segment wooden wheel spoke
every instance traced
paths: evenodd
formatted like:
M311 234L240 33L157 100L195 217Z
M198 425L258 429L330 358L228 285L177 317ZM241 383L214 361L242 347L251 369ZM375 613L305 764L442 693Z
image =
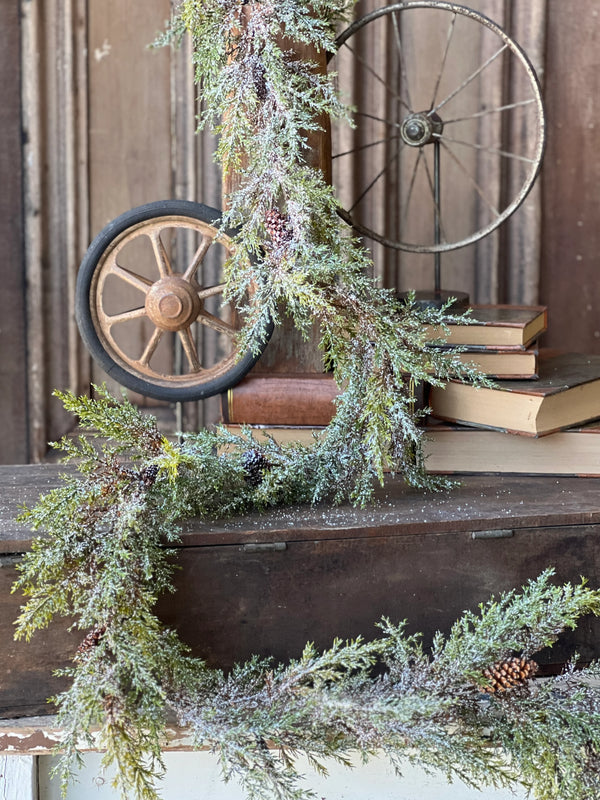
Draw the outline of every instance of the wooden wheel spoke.
M162 338L164 331L156 327L143 353L138 362L141 366L146 367L149 365L150 360L154 354Z
M104 312L100 312L103 325L109 328L116 324L142 318L146 316L146 311L145 307L142 307L115 314L108 314Z
M198 358L196 342L195 341L190 327L178 331L178 335L189 366L190 372L200 372L202 368Z
M203 234L201 243L197 249L191 262L185 271L183 277L188 281L195 274L214 240L214 238L206 234Z
M203 310L196 321L218 332L226 335L232 339L238 332L237 328L229 323L226 322L205 310Z
M155 257L159 273L162 279L173 274L171 263L161 238L159 229L153 228L148 234L151 241Z
M200 299L204 299L209 297L221 295L225 288L225 284L219 284L209 287L205 287L199 290L198 290L197 294Z
M143 276L137 274L121 266L114 259L109 266L109 273L121 279L130 285L146 294L153 283L151 280Z

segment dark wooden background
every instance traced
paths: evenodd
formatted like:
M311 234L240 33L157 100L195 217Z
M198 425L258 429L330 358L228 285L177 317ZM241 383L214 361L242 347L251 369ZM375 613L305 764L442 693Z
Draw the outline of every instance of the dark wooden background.
M211 159L213 144L208 136L195 137L195 92L189 66L189 52L151 51L147 47L170 13L170 0L0 0L0 459L0 463L19 463L44 457L47 441L61 436L73 423L50 393L55 388L87 391L90 381L103 379L82 349L73 319L73 291L78 264L91 238L114 216L137 204L167 197L194 199L219 207L221 195L220 176ZM474 256L495 276L478 301L548 303L550 328L541 344L575 351L600 352L600 234L599 153L600 13L597 0L577 0L576 8L563 0L473 0L470 5L504 26L530 55L544 86L548 128L548 150L538 187L501 233ZM186 410L189 425L202 424L215 410L211 405ZM380 4L373 0L360 0L356 13Z

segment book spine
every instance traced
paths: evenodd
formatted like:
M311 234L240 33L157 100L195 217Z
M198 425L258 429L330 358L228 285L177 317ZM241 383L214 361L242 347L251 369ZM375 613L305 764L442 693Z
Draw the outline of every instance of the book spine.
M325 426L330 422L335 412L334 400L340 391L331 375L296 375L290 376L276 375L262 376L258 375L245 377L239 384L221 395L222 418L225 424L283 425L288 426Z

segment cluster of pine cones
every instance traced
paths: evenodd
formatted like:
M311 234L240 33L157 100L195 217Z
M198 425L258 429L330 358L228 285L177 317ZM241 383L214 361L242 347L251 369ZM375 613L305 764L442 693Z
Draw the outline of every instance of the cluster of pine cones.
M482 691L489 693L497 693L523 686L534 676L538 669L537 663L530 659L516 657L512 657L503 661L498 662L483 671L483 676L488 680L488 686L484 687Z

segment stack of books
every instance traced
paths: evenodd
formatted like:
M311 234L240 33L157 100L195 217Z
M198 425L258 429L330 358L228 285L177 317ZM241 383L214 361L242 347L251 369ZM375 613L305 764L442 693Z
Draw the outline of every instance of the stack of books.
M536 340L547 328L547 313L544 307L483 306L472 309L473 325L453 326L446 343L466 345L465 357L477 362L477 347L485 346L490 361L482 371L497 378L493 388L480 388L458 381L451 381L444 387L432 387L427 401L433 413L428 424L425 445L427 471L443 473L476 473L493 472L536 475L600 475L600 423L591 421L600 419L600 356L568 353L538 352ZM515 356L525 359L527 353L536 360L533 374L527 368L518 372L505 368L508 346L514 349Z
M452 380L444 388L432 387L427 401L432 410L425 432L426 469L433 473L506 473L538 475L575 475L600 476L600 422L591 422L600 419L600 355L539 353L537 341L547 327L547 309L541 306L488 305L472 307L472 324L453 324L443 346L449 348L460 346L462 359L475 363L481 371L496 380L492 389ZM281 442L294 441L311 444L334 415L338 388L330 374L275 374L250 375L222 396L222 421L231 431L240 432L243 425L251 426L254 436L269 435ZM441 332L431 329L431 339L439 338Z

